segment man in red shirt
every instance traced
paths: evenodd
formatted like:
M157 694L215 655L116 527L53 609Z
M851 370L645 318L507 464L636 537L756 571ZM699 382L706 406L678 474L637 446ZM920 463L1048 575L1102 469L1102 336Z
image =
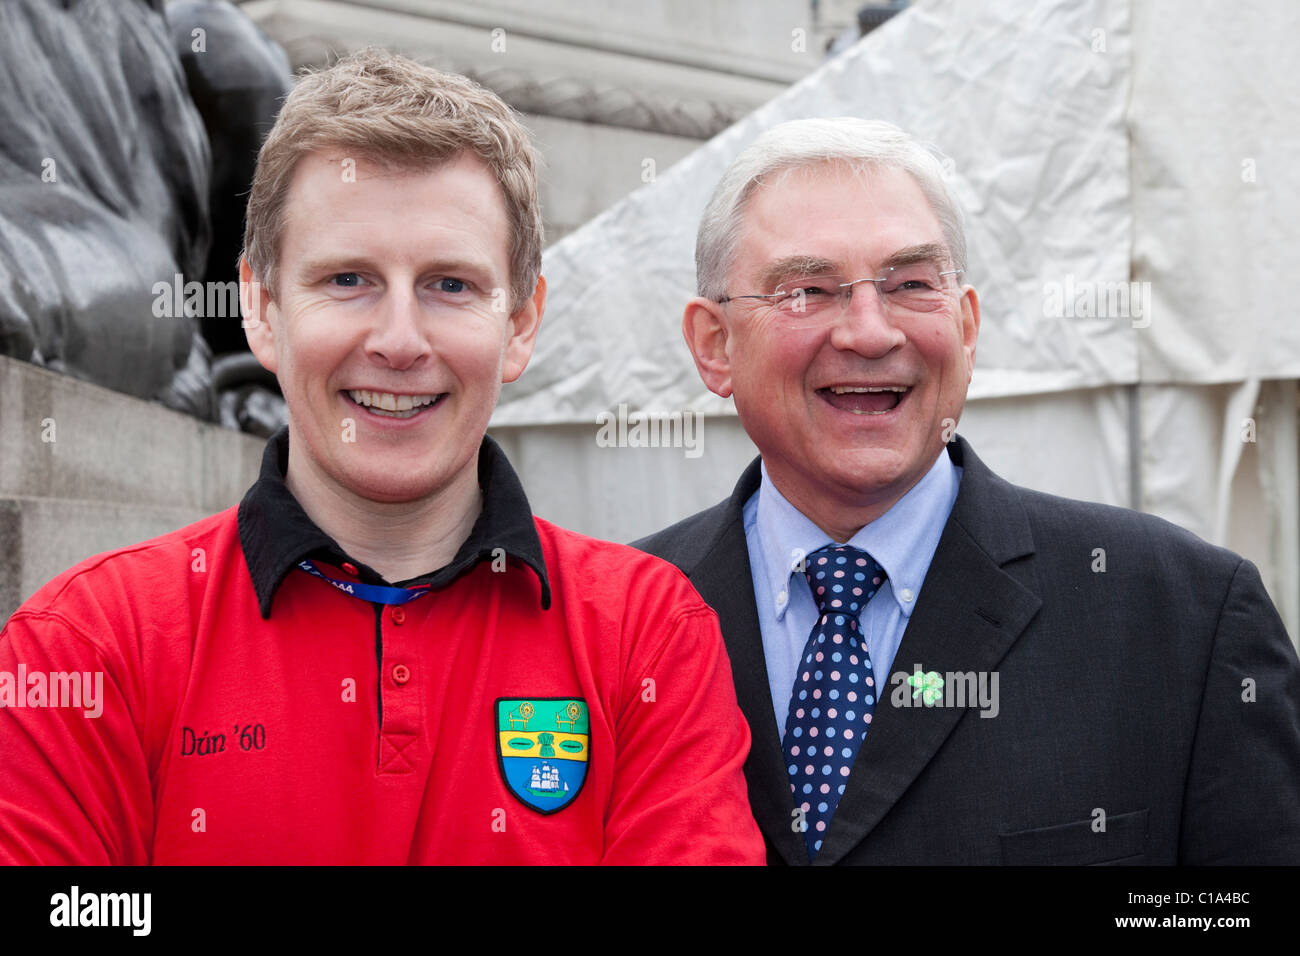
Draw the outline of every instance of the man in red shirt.
M502 383L517 379L530 357L545 301L534 149L506 106L470 81L370 50L299 82L262 149L250 198L242 276L250 348L281 383L291 422L268 443L260 477L239 506L152 541L93 558L55 578L13 615L0 638L0 861L15 863L762 863L764 846L749 811L741 769L750 745L714 614L672 566L631 549L571 533L532 516L516 475L485 431Z

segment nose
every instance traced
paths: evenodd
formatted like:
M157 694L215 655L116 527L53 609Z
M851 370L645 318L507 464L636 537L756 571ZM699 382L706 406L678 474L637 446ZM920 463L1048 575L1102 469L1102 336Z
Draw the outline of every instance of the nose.
M368 355L382 360L394 369L403 370L414 365L432 352L427 335L427 325L421 304L412 287L393 284L385 293L381 301L365 346Z
M894 323L879 292L878 284L870 279L861 279L848 284L842 289L841 314L832 329L831 342L836 349L856 352L868 358L882 357L902 345L907 340L904 331Z

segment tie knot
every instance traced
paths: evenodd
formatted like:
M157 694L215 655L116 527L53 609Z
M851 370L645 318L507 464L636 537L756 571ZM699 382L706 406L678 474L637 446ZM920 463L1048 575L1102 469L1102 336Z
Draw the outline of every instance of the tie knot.
M832 545L820 549L807 556L804 572L820 614L845 613L855 617L879 589L886 576L880 565L865 551L854 547Z

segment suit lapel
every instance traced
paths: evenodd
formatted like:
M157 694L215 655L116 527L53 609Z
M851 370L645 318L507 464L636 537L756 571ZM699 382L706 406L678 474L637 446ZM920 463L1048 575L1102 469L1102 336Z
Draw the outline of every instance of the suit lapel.
M1012 487L991 473L959 437L948 449L955 462L965 468L960 490L894 661L894 674L911 672L916 664L926 672L993 672L1042 604L1037 595L1005 570L1003 565L1034 552L1028 521ZM967 710L963 708L913 706L912 688L903 681L891 682L891 675L879 675L878 699L870 732L866 736L816 862L819 866L837 863L866 837L924 769Z
M711 532L715 539L699 563L686 573L701 596L716 611L730 660L739 704L752 732L751 752L745 766L751 809L762 831L784 861L793 865L808 865L808 856L802 837L791 828L794 806L772 702L743 524L743 506L760 484L759 462L756 458L740 479L717 528Z

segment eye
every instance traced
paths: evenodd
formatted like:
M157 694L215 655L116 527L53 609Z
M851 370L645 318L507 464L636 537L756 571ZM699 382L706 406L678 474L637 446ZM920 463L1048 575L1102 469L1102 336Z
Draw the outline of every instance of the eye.
M437 290L443 292L451 294L458 294L466 291L468 287L466 283L462 280L450 277L445 277L438 280L435 284Z
M776 289L780 296L772 301L783 311L800 313L818 310L835 299L839 293L840 281L836 276L806 276L785 281Z
M882 290L885 294L894 293L912 294L937 292L942 289L943 285L938 266L928 261L891 268L887 271Z
M833 295L838 291L839 280L835 278L823 277L812 277L785 281L777 288L777 292L785 296L803 297Z
M338 287L345 288L355 288L360 286L362 282L361 277L355 273L341 273L331 277L330 281Z

